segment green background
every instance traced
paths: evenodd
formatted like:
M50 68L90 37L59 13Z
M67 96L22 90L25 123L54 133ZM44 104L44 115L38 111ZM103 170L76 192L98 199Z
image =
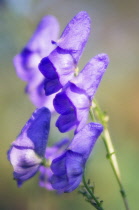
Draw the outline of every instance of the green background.
M130 1L110 0L69 0L53 0L49 1L45 0L36 1L26 0L22 0L18 1L14 0L1 0L0 3L0 91L0 138L1 142L0 147L0 210L78 210L89 210L93 209L76 191L68 194L60 195L48 191L38 186L38 175L25 183L21 188L17 188L16 184L12 177L12 167L8 161L6 153L11 143L16 137L27 120L35 108L24 93L25 83L17 77L13 67L12 60L15 55L19 52L29 39L42 16L50 14L56 16L60 22L61 32L72 17L81 10L87 11L92 20L92 31L87 45L79 64L80 70L87 63L89 59L99 53L103 52L108 54L110 58L110 64L98 90L96 97L104 110L106 110L110 117L109 126L121 171L123 183L126 190L131 210L139 210L138 196L139 190L139 131L139 67L139 2L134 0ZM87 176L95 185L95 191L97 196L104 200L104 210L123 210L124 208L117 184L107 159L103 143L99 139L91 157L87 165ZM52 123L49 142L58 141L61 135L56 130Z

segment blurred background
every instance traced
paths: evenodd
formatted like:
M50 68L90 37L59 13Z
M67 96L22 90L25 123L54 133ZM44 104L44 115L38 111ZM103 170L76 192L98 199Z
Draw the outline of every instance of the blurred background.
M110 131L115 148L122 175L123 184L126 190L130 206L132 210L139 210L139 205L138 201L139 185L138 177L139 175L139 11L139 1L133 0L125 1L116 0L112 1L108 0L103 1L99 0L39 0L22 0L18 1L14 0L0 0L0 64L1 68L0 83L1 86L0 91L0 118L1 122L0 129L0 137L1 141L0 152L0 210L78 210L89 210L94 209L75 191L72 193L62 195L58 195L38 186L38 177L37 175L25 183L21 188L17 188L16 184L12 176L12 167L8 161L6 154L12 141L14 140L29 117L35 108L24 93L25 83L16 76L12 62L13 57L20 52L23 47L29 39L42 16L50 14L56 16L60 23L61 27L61 32L72 17L81 10L87 11L92 20L92 31L87 45L79 64L80 69L87 63L89 59L99 53L103 52L108 54L110 58L110 64L97 93L96 96L102 108L107 111L110 118L109 125ZM98 141L91 157L87 165L87 176L95 185L95 194L101 198L104 202L104 209L109 210L123 210L124 208L120 195L118 186L114 177L109 163L106 158L106 154L103 143L104 142ZM50 141L57 141L58 132L55 129L50 135Z

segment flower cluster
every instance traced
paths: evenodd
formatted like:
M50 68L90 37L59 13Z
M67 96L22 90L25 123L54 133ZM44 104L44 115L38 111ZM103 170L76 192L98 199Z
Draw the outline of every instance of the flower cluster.
M19 187L25 181L29 179L39 171L40 172L39 181L40 186L52 190L56 190L60 192L70 192L78 187L82 179L86 163L98 138L103 130L102 124L92 122L87 124L90 107L95 93L98 87L109 62L107 54L100 54L91 59L77 76L78 67L78 63L88 39L90 31L91 20L86 12L81 11L68 23L60 38L56 41L59 28L57 20L52 16L45 16L40 22L34 34L20 54L16 55L14 59L14 64L19 77L27 82L26 91L34 104L38 107L24 127L18 137L12 144L8 152L8 158L14 169L13 175ZM64 133L74 128L74 136L72 140L66 139L59 141L51 147L47 147L48 136L50 127L50 122L51 114L54 110L60 114L56 122L56 126L60 132Z

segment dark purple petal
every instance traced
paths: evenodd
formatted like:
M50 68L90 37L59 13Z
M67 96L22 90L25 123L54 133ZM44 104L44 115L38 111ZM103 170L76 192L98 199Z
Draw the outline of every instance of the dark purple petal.
M99 85L104 73L105 73L107 67L109 63L109 59L107 55L105 54L99 54L90 60L84 68L79 74L78 76L74 78L71 82L75 84L75 85L81 89L83 89L90 98L92 99Z
M58 75L54 66L52 62L50 61L48 57L46 57L42 59L40 65L39 63L39 68L41 72L47 79L51 79L51 80L59 78L58 77Z
M62 176L62 175L66 174L66 153L64 153L64 154L59 157L58 157L52 161L51 168L52 172L56 175L58 176Z
M63 133L68 131L74 128L75 128L76 122L77 124L77 119L75 111L68 113L64 115L64 114L59 116L58 120L56 122L56 127L58 127L59 131Z
M50 112L47 108L43 107L44 108L38 109L33 113L33 114L31 118L27 123L23 129L21 135L23 135L25 130L27 136L32 142L34 145L34 149L35 151L38 155L43 157L45 153L46 144L48 139L49 132L50 126L50 120L51 116ZM21 144L22 146L22 143Z
M97 123L89 123L81 130L77 133L71 143L68 148L69 149L82 155L83 159L86 161L88 158L96 142L96 141L100 135L103 130L103 126L101 124Z
M61 84L60 84L58 79L50 80L52 79L45 79L44 86L45 94L46 96L50 96L52 94L55 96L53 93L57 92L62 88Z
M66 94L67 93L63 91L63 92L58 93L55 97L53 102L55 110L60 114L64 114L68 113L72 111L74 111L74 107L72 103Z
M60 191L64 188L68 185L68 180L66 175L61 176L53 175L52 174L51 181L52 186L55 190L59 190L57 191L61 190Z
M72 178L73 183L71 183L64 188L63 192L65 193L69 193L75 190L80 184L82 180L82 174L78 176L73 178L73 180Z

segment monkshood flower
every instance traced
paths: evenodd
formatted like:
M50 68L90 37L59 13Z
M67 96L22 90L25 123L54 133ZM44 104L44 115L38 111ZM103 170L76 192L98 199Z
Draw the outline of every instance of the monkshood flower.
M73 78L77 65L82 53L88 39L90 32L90 19L87 13L83 11L81 11L69 22L62 34L60 38L57 42L53 41L52 43L56 45L57 46L50 54L50 55L42 59L39 65L39 68L42 73L45 77L46 78L44 87L46 95L50 95L60 90L67 82Z
M62 155L62 154L65 150L69 144L70 140L65 138L60 141L56 143L51 147L47 147L46 149L45 156L47 163L48 161L50 166L53 160L54 159L61 155ZM40 180L39 184L40 186L45 188L49 190L54 190L50 182L51 178L53 174L49 166L48 167L46 166L41 166L39 170L40 171L40 175L39 180Z
M54 100L54 105L55 109L60 115L56 123L56 125L60 131L61 132L66 132L74 128L76 128L75 133L79 131L87 123L88 115L92 100L101 80L104 73L108 65L109 61L108 56L105 54L99 54L90 60L77 77L75 77L65 86L61 92L57 94Z
M40 167L42 163L45 156L46 145L47 143L50 126L50 120L51 116L50 112L47 108L43 107L44 108L37 109L32 115L21 131L17 138L12 144L8 152L8 159L12 165L14 170L13 175L15 180L16 180L19 187L27 180L29 179L36 174Z
M29 96L34 105L37 107L47 106L50 109L52 109L52 101L54 96L50 97L46 97L43 85L44 87L44 77L40 72L38 69L38 65L41 59L45 56L49 55L50 53L55 47L51 42L52 39L57 39L59 30L59 26L58 22L56 18L52 16L44 16L38 25L33 35L21 52L21 53L15 56L14 60L14 64L16 71L17 75L23 80L27 82L26 92Z
M63 154L52 161L51 167L53 174L51 178L51 183L53 188L58 191L62 193L63 192L70 192L77 188L81 182L85 167L85 165L94 146L96 141L100 135L103 129L102 125L98 123L89 123L81 130L76 134L64 154Z

